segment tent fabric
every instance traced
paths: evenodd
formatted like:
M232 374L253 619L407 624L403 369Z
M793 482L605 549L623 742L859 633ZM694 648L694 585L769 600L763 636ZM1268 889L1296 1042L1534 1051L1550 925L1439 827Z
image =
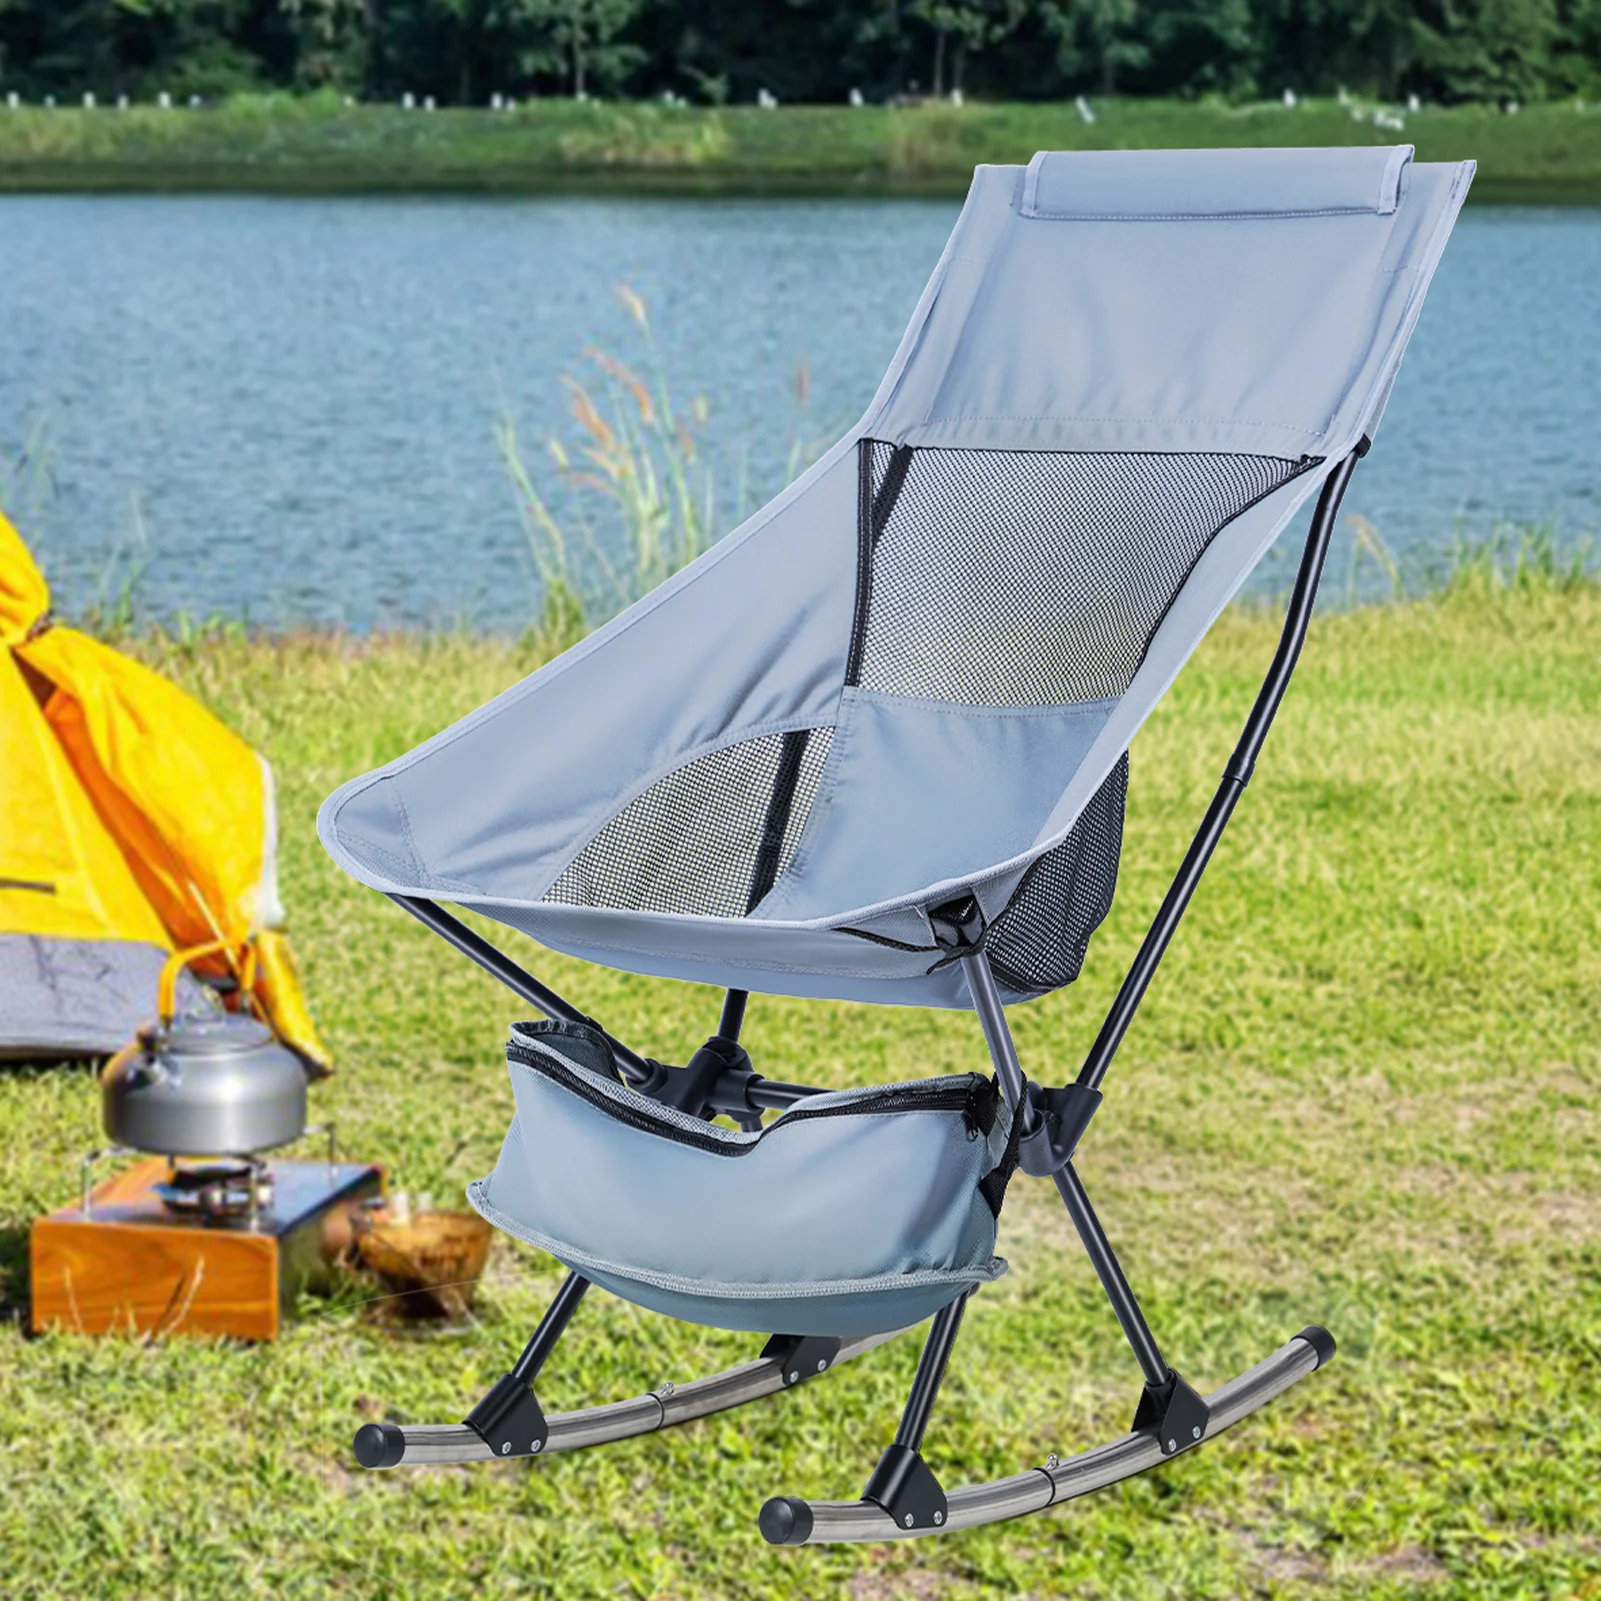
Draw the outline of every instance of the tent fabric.
M377 889L456 902L577 956L624 969L770 992L940 1006L970 1005L960 968L940 960L926 913L949 898L975 894L1009 958L997 971L1008 1001L1043 993L1077 973L1047 947L1078 951L1111 900L1128 744L1209 627L1281 532L1378 421L1474 165L1420 165L1399 145L1385 149L1044 153L1026 167L983 167L881 387L861 421L799 480L704 556L560 658L415 750L336 791L318 817L324 845L348 872Z
M127 939L77 940L40 935L0 934L0 1060L30 1060L103 1056L120 1049L151 1016L159 975L168 954L164 944ZM192 980L183 990L179 1003L188 1008L204 999Z
M150 1010L167 945L165 931L42 716L24 670L9 650L0 655L0 841L0 1055L99 1054L119 1048Z
M276 825L270 771L250 746L162 676L100 642L52 621L47 583L17 531L0 516L0 809L0 1050L102 1051L123 1044L155 1008L154 978L167 954L222 938L259 947L253 1003L280 1036L320 1071L329 1065L294 973L293 956L276 926L283 919L276 882ZM219 957L200 969L224 977L230 964Z

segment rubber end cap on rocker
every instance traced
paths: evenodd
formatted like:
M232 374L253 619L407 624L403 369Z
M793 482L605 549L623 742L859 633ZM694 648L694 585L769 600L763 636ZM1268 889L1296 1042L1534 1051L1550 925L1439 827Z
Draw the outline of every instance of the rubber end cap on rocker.
M406 1447L404 1431L397 1425L390 1423L369 1423L360 1428L355 1435L353 1443L354 1453L359 1464L366 1469L388 1469L398 1466L404 1458Z
M1337 1348L1334 1337L1323 1327L1316 1325L1309 1325L1298 1332L1295 1338L1303 1340L1312 1347L1318 1358L1317 1366L1320 1368L1326 1365L1334 1358Z
M785 1497L776 1497L768 1500L761 1509L759 1516L759 1528L764 1539L771 1545L800 1545L807 1541L813 1530L813 1517L810 1505L804 1499Z

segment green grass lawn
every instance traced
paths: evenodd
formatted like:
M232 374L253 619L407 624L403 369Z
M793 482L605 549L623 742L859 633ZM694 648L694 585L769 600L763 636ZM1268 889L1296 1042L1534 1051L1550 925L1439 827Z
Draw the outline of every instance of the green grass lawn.
M299 192L623 190L672 193L898 193L960 196L978 162L1025 162L1039 149L1415 143L1421 160L1478 159L1478 199L1601 201L1601 108L1574 101L1528 107L1514 116L1483 106L1431 108L1405 116L1403 130L1374 126L1371 110L1322 99L1296 107L1132 99L1097 101L1096 122L1086 125L1071 103L885 107L674 108L648 103L533 102L510 114L475 110L418 111L266 96L202 110L34 108L0 112L0 191L221 189Z
M1509 592L1463 582L1441 599L1320 617L1255 782L1112 1074L1080 1165L1168 1355L1204 1390L1250 1365L1309 1320L1327 1323L1342 1346L1336 1362L1206 1449L1110 1491L1010 1525L911 1544L775 1552L759 1540L755 1512L770 1493L853 1496L895 1427L918 1341L899 1340L799 1392L651 1438L550 1460L369 1476L354 1467L348 1439L363 1419L452 1420L508 1363L559 1280L553 1263L508 1241L497 1245L471 1330L422 1338L380 1332L351 1304L317 1304L273 1347L24 1337L27 1221L73 1195L77 1155L98 1140L95 1088L86 1069L0 1071L0 1591L9 1598L713 1597L1597 1597L1601 1586L1601 589L1538 583ZM342 779L400 752L532 666L530 649L444 637L358 644L314 639L146 647L271 755L279 776L285 889L313 1000L342 1068L314 1097L352 1153L389 1160L404 1187L453 1193L490 1166L512 1109L500 1046L519 1005L392 906L340 876L314 840L314 807ZM947 1485L1005 1474L1122 1432L1138 1390L1138 1374L1049 1186L1018 1178L1001 1223L1011 1274L973 1301L926 1451ZM1231 612L1136 745L1119 902L1076 987L1013 1013L1025 1065L1048 1083L1071 1075L1199 816L1276 638L1275 618ZM841 1085L981 1066L972 1018L755 997L747 1041L766 1074ZM669 1324L596 1291L540 1384L547 1406L566 1410L744 1360L757 1341ZM538 970L642 1049L681 1060L715 1022L717 995L544 957Z

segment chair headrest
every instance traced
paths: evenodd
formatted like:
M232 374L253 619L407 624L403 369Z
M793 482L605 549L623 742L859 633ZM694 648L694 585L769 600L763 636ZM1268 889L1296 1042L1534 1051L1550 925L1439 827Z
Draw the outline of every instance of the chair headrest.
M1398 208L1405 172L1415 152L1411 146L1290 149L1041 152L1028 164L1021 214L1040 219L1159 221L1343 214L1391 214Z

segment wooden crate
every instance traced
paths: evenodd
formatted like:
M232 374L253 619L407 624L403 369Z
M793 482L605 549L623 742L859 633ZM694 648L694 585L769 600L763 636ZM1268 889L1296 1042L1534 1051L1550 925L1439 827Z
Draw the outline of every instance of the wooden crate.
M274 1162L274 1198L252 1227L245 1219L208 1220L171 1213L154 1190L168 1177L166 1160L158 1158L139 1163L93 1189L88 1215L78 1203L34 1221L30 1238L32 1328L88 1333L125 1332L230 1336L254 1340L273 1340L301 1291L326 1279L331 1264L349 1247L352 1209L381 1191L382 1170L366 1163Z

